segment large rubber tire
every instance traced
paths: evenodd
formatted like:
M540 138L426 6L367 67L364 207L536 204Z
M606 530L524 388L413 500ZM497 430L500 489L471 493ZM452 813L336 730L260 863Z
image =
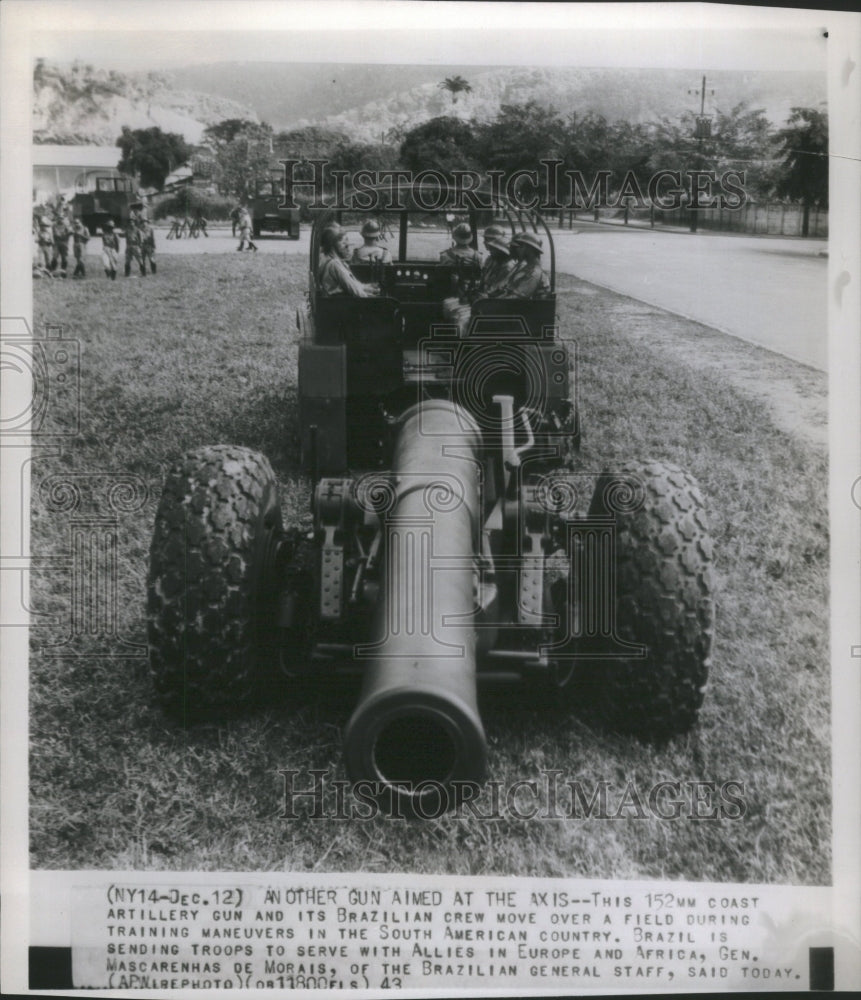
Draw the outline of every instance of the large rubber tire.
M257 700L265 675L266 643L275 615L275 589L264 577L264 569L271 560L271 547L282 526L276 479L266 458L245 448L219 445L188 453L169 471L158 508L150 553L147 606L150 666L155 689L166 711L185 722L222 717Z
M663 738L687 731L696 723L708 676L713 627L712 550L703 499L696 481L685 471L673 465L650 463L643 465L624 465L616 472L599 477L589 512L590 516L614 516L616 524L616 634L621 640L645 646L645 656L601 661L594 666L599 678L598 711L613 728L646 737Z

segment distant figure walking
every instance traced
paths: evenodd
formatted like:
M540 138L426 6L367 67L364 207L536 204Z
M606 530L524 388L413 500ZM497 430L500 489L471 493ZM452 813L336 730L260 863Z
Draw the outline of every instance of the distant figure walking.
M238 219L238 224L240 232L240 241L236 251L242 251L245 247L246 240L248 244L247 249L255 251L258 249L251 239L252 227L252 221L250 213L247 207L242 205Z

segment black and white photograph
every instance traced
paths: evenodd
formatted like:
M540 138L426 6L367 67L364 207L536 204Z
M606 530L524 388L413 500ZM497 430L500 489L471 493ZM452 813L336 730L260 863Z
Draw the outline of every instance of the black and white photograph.
M828 11L689 4L316 3L96 3L9 3L3 17L2 331L4 899L21 916L14 934L4 920L3 967L24 991L91 989L177 996L219 989L583 993L852 988L861 984L858 899L859 443L859 16Z

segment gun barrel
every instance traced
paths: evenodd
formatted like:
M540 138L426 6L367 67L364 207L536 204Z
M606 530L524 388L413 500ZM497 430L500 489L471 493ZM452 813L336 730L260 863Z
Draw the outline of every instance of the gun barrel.
M358 706L349 721L344 738L345 761L352 781L371 780L407 815L435 815L454 804L457 782L483 782L486 771L486 742L477 707L475 647L476 564L481 528L480 471L481 432L467 411L445 400L432 400L413 407L403 415L393 461L395 494L391 508L383 517L384 544L383 577L373 642L357 651L360 656L371 657Z

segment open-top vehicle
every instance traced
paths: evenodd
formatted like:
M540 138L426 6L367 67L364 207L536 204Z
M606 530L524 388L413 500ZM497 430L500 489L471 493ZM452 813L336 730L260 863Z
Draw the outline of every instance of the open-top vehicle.
M682 732L694 723L703 698L711 643L710 547L702 496L687 472L657 462L631 463L595 476L577 466L580 432L571 341L560 337L557 323L553 236L541 217L498 199L482 210L441 205L428 212L423 191L410 189L396 211L319 212L311 238L308 301L298 314L301 463L313 482L313 533L283 526L277 481L266 458L245 448L219 445L198 449L175 464L165 484L152 543L148 603L152 672L162 702L182 719L217 716L308 677L361 672L364 688L344 734L345 763L351 779L372 781L379 794L404 812L428 815L454 804L463 786L487 776L486 743L477 708L476 682L518 680L576 693L579 682L600 692L593 709L615 725L650 736ZM548 289L535 298L483 297L478 265L440 262L454 223L469 223L475 248L480 229L492 221L511 239L528 232L542 242ZM335 224L352 230L371 214L386 235L391 261L352 265L355 276L379 289L373 296L324 295L319 280L323 232Z

